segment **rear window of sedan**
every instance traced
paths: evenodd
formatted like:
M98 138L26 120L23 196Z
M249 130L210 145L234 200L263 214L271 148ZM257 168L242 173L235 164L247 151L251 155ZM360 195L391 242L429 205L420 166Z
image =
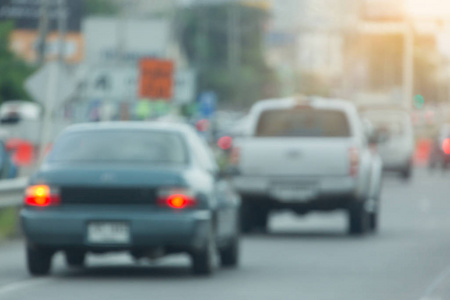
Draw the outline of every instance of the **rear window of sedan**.
M256 131L256 136L261 137L351 137L350 126L345 113L337 110L326 110L310 108L302 108L300 109L288 109L268 110L263 112L260 116Z
M109 131L103 130L101 131L91 131L71 133L64 135L57 140L48 158L48 162L81 162L100 163L104 162L109 163L139 163L180 165L184 165L188 163L188 157L185 143L182 137L176 133L123 130Z

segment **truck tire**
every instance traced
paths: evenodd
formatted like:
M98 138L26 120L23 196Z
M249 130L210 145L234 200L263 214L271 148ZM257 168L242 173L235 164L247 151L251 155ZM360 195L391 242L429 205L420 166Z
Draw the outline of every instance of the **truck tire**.
M240 220L241 232L244 233L250 233L254 230L255 226L255 213L252 207L249 203L243 202L240 209Z
M348 220L349 230L348 230L350 235L364 235L368 231L369 227L370 218L369 214L366 210L364 202L357 202L351 206L348 210Z
M86 258L86 253L81 251L66 251L65 254L66 263L69 267L76 268L80 268L84 267Z
M50 251L42 248L36 247L27 246L26 250L27 264L28 270L31 275L36 276L44 276L49 274L50 272L53 253Z
M241 206L240 218L241 230L242 233L251 233L255 231L255 230L259 230L263 232L267 232L268 227L268 223L269 211L266 209L259 208L252 205L244 202Z
M221 266L225 267L234 267L238 266L239 262L239 239L240 238L236 237L232 239L232 241L227 246L220 251Z
M370 231L376 233L378 230L378 221L379 215L377 210L376 212L369 213L369 227Z

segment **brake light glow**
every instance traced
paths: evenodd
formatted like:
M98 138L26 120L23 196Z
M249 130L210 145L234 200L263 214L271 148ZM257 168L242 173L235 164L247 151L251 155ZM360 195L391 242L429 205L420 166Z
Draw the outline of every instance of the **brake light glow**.
M193 207L197 205L197 201L188 190L181 189L179 190L171 190L163 191L165 190L159 192L159 196L157 202L159 206L164 206L169 207L173 209L184 209L189 207Z
M442 150L443 150L445 154L450 154L450 139L445 139L442 144Z
M49 206L56 205L60 204L60 198L59 194L54 191L52 191L50 187L46 185L35 185L27 188L25 195L25 205L39 207L44 207Z
M351 176L355 176L358 174L359 164L359 153L357 149L355 148L350 148L349 151L349 172Z

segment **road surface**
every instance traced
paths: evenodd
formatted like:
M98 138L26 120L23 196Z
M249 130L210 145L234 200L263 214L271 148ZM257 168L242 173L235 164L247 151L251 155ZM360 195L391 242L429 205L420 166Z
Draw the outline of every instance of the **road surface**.
M103 257L89 257L87 270L70 270L65 267L61 255L55 257L54 271L51 277L34 279L26 273L22 241L0 243L0 299L66 300L132 299L261 300L316 299L369 300L373 299L412 300L450 299L450 171L445 174L439 171L431 174L424 170L417 170L411 183L407 183L395 177L386 177L383 195L381 227L379 234L360 238L348 237L345 233L345 219L342 213L309 215L305 218L297 218L286 213L271 218L271 232L267 235L257 235L243 238L242 247L242 262L239 269L218 271L212 278L196 278L189 273L189 261L183 256L172 257L153 264L145 263L135 264L127 255L110 255Z

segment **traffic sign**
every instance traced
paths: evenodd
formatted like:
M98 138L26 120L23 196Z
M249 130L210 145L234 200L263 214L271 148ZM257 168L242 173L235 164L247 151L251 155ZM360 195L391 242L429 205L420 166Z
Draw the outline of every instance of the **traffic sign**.
M149 58L145 58L140 61L140 71L139 94L141 98L160 99L171 100L173 93L173 87L174 65L172 61Z
M58 84L56 88L55 103L53 104L61 103L69 99L73 95L76 90L76 86L75 81L69 74L66 68L61 64L55 61L54 62L50 62L33 74L27 79L25 83L25 87L34 100L44 105L44 107L47 107L48 101L48 90L47 90L51 73L58 69Z
M212 117L215 112L217 103L217 94L211 91L207 91L202 93L199 97L199 110L202 116L206 118L208 118Z

